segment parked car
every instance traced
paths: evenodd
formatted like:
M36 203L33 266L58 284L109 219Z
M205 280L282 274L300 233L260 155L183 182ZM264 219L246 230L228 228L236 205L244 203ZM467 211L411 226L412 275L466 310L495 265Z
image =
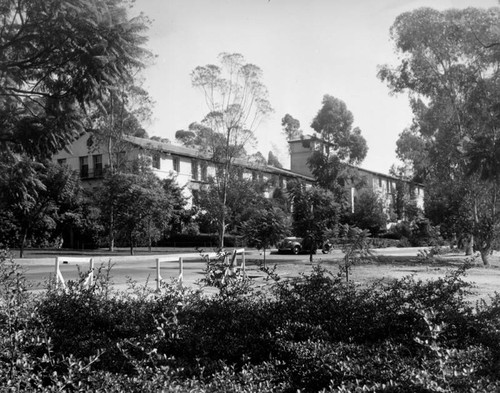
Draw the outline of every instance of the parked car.
M278 253L290 252L296 255L302 252L310 252L310 238L292 237L285 237L282 241L278 243ZM312 253L316 253L316 249L314 249Z

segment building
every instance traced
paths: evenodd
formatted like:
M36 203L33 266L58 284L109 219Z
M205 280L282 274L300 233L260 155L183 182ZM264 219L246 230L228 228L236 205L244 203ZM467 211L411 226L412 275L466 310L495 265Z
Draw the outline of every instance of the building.
M208 153L195 149L148 139L129 136L124 136L119 146L115 146L115 151L119 151L114 158L114 162L120 163L131 162L137 159L146 157L150 159L153 171L160 179L175 178L179 186L183 188L186 197L191 201L198 191L208 184L209 177L216 175L217 166ZM54 160L61 164L66 164L72 169L78 172L85 187L96 187L103 177L105 168L111 165L110 154L104 143L96 143L91 134L85 134L54 156ZM236 159L233 164L239 169L239 175L244 179L258 180L266 183L265 196L271 197L277 189L286 189L287 183L292 180L296 179L312 185L315 181L312 177L284 169L248 160Z
M387 212L394 199L397 183L400 179L390 175L377 172L354 166L350 167L357 172L358 176L361 180L356 186L349 187L349 198L352 212L354 210L357 199L364 192L371 190L378 194L383 202ZM325 149L325 142L313 136L304 136L306 137L289 141L291 155L290 159L291 165L291 171L302 175L312 177L312 173L307 163L309 158L314 151ZM412 182L407 182L407 187L409 191L411 200L415 201L417 206L422 209L424 208L424 189L423 185Z
M179 186L183 187L186 198L191 201L202 188L208 184L208 179L216 174L217 166L208 153L196 149L158 141L130 136L124 136L119 146L115 146L116 155L114 161L118 163L131 162L142 157L149 158L154 172L160 179L175 178ZM239 169L240 176L245 179L258 180L266 183L265 195L270 198L277 189L286 189L287 183L295 179L310 185L315 183L306 161L314 151L324 148L324 142L310 135L305 138L289 141L291 152L291 169L287 170L248 160L236 159L233 164ZM67 148L55 155L54 160L69 167L78 172L85 186L94 188L103 177L105 168L110 167L110 155L104 143L97 143L91 134L84 134ZM393 176L353 166L352 167L363 181L349 188L349 200L353 212L358 197L367 190L372 190L380 196L387 210L393 201L399 179ZM410 197L423 210L424 187L420 184L408 182Z

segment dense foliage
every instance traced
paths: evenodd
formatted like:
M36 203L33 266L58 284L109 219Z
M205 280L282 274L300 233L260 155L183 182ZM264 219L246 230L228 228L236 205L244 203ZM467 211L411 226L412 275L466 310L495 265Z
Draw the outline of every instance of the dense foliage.
M63 148L89 126L88 110L101 105L115 88L133 79L136 72L143 67L142 61L147 53L143 47L146 41L147 20L143 15L131 19L127 14L130 3L126 0L106 0L97 2L85 0L49 0L45 1L23 0L5 0L0 2L0 150L12 153L21 153L41 159L47 158Z
M396 93L408 93L414 118L411 126L401 134L397 146L398 156L413 169L416 180L425 182L429 217L436 224L443 224L444 233L468 239L481 254L484 264L488 264L488 256L499 246L500 218L498 201L499 177L498 144L499 136L498 119L500 114L498 105L500 76L498 47L500 12L499 8L484 9L472 8L439 11L429 8L422 8L398 15L391 29L391 36L398 54L398 65L380 67L379 76Z
M234 290L227 286L217 294L208 296L199 291L166 284L159 292L154 293L132 284L128 291L118 294L111 290L105 269L94 285L87 289L73 282L66 292L53 288L38 296L29 294L23 274L3 253L0 265L0 386L19 391L49 391L225 392L336 392L363 391L381 392L496 391L500 388L499 372L500 350L500 299L499 295L474 307L465 300L471 286L463 281L464 268L438 280L421 282L409 277L389 282L378 282L368 287L361 287L318 268L310 275L291 279L274 281L264 290L238 280L231 281Z

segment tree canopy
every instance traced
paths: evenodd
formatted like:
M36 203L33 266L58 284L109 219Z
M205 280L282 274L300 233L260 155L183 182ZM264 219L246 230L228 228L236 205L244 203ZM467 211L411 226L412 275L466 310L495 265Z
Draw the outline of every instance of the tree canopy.
M98 105L121 82L132 78L135 70L142 67L141 59L146 52L143 46L146 40L147 19L141 15L130 19L127 15L128 1L114 0L93 1L83 0L6 0L1 3L0 14L0 145L2 150L25 153L35 157L44 158L63 148L86 127L86 112L91 106Z
M396 93L405 92L409 93L414 119L410 128L402 133L398 142L398 155L413 165L414 174L428 185L436 187L429 192L433 201L450 199L443 194L460 191L464 201L457 204L463 211L449 212L456 216L456 220L473 223L473 225L460 225L463 231L476 236L476 246L482 252L484 262L493 245L491 239L497 236L499 220L497 198L499 159L498 150L500 107L500 73L498 49L490 44L499 42L500 9L481 10L473 8L438 11L427 7L399 15L391 29L391 35L401 59L398 66L381 66L378 76ZM493 221L487 224L481 217L490 217ZM464 209L469 218L464 221ZM487 234L486 227L493 231Z
M311 126L320 136L321 140L324 142L325 153L328 157L334 153L339 159L353 164L360 163L365 157L367 153L367 147L365 139L361 136L361 131L358 127L352 128L354 119L353 115L347 108L346 104L341 100L329 95L324 95L322 102L322 106L313 120Z
M243 55L236 53L221 53L219 56L220 66L211 64L196 67L191 74L192 85L203 93L208 110L207 114L202 121L203 127L195 126L194 135L184 134L182 138L196 141L198 137L206 137L211 143L203 145L211 152L213 160L220 163L220 170L214 180L220 184L218 193L220 201L219 206L218 230L222 248L226 226L229 178L234 171L230 171L235 158L240 157L245 154L245 147L254 141L254 131L272 110L268 97L267 89L262 82L262 70L254 64L246 63Z
M368 148L359 128L352 128L354 118L344 102L330 95L325 95L322 102L322 106L310 126L319 133L319 137L314 136L313 140L319 147L313 151L308 160L308 165L319 186L334 192L339 203L344 199L344 186L354 179L355 175L347 164L359 163L365 158Z

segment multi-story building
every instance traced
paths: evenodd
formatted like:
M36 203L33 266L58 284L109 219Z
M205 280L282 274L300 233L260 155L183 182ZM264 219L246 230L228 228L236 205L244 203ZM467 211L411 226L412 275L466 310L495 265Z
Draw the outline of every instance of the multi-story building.
M396 177L355 166L350 167L357 172L357 177L361 180L355 185L349 187L349 198L352 211L353 211L357 200L360 195L367 190L371 190L379 195L387 210L393 201L395 195L397 182L401 180ZM314 151L325 149L325 142L313 136L305 136L302 138L289 141L290 146L291 164L291 171L306 176L312 177L311 171L308 165L308 160ZM424 189L423 185L413 182L406 182L410 199L415 201L418 207L424 209Z
M193 196L207 184L210 176L216 176L217 165L206 152L169 143L130 136L124 136L119 151L114 158L115 162L130 162L142 157L150 158L153 171L161 179L173 177L183 189L188 200L192 200ZM324 142L314 137L306 137L289 142L291 149L291 169L289 170L247 160L237 159L233 163L239 170L241 178L263 181L267 184L265 191L266 196L271 197L276 189L285 189L288 182L294 179L300 180L310 185L315 181L306 162L314 151L324 148ZM67 148L55 155L54 160L62 164L66 164L79 173L84 184L90 187L96 186L104 174L104 169L111 164L110 155L103 143L95 143L91 134L84 134ZM393 176L357 167L351 166L357 173L361 181L348 188L351 209L354 210L357 199L365 190L373 190L381 197L387 209L393 201L399 179ZM424 188L420 184L408 182L407 187L413 200L423 209Z
M114 162L131 162L137 159L146 157L150 159L153 172L161 179L173 177L183 189L188 200L192 200L193 196L207 184L209 177L216 175L217 165L210 157L208 153L195 149L158 141L130 136L124 136L121 142L119 151L114 158ZM104 168L111 166L110 154L107 150L105 144L96 144L90 134L84 134L67 148L55 155L54 160L61 164L65 164L79 173L84 185L88 187L97 186L104 174ZM244 179L258 180L266 184L265 196L271 197L276 189L286 189L287 182L296 179L312 185L315 179L309 176L257 162L252 162L248 160L236 159L233 164L238 168L238 174Z

